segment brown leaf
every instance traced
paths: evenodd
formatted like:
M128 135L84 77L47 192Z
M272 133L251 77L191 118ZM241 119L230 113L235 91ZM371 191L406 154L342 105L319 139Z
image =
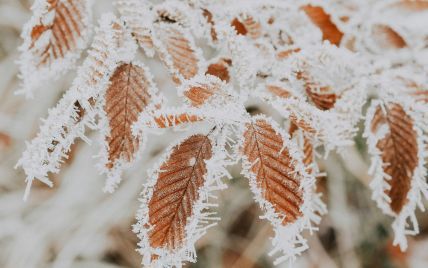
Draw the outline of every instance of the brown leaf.
M203 120L204 119L198 116L185 113L182 113L177 115L173 114L169 115L162 115L154 118L154 120L159 128L166 128L180 125L181 124L195 122Z
M202 9L203 13L203 15L206 19L207 21L211 26L210 31L211 37L213 41L217 41L217 34L214 27L214 22L212 13L208 10L206 9Z
M234 18L234 19L231 24L234 27L238 34L245 35L247 35L253 39L256 39L260 37L262 33L262 29L260 24L253 16L246 14L241 14L238 18Z
M12 139L8 134L1 132L0 133L0 150L2 147L7 148L5 147L10 147L12 144Z
M337 99L337 94L333 93L331 88L327 86L320 87L306 72L300 72L297 74L297 78L303 80L305 84L305 90L308 97L314 104L318 108L322 110L328 110L334 107Z
M322 7L309 5L306 5L301 7L310 19L321 31L323 35L323 40L329 40L329 42L339 47L343 34L332 21L330 15L326 13Z
M231 60L221 58L223 59L220 59L216 62L209 65L206 72L204 73L207 74L214 75L215 76L226 82L229 82L230 78L229 71L229 69L228 69L231 64Z
M116 1L116 5L117 9L122 17L126 22L127 27L130 29L132 35L139 45L144 51L148 56L152 57L154 54L154 47L152 35L152 28L148 21L144 19L147 16L151 16L144 2L140 1Z
M288 98L292 96L292 95L289 90L288 90L276 85L270 84L271 85L266 85L266 89L271 93L281 98Z
M165 248L170 250L174 250L182 246L186 238L186 227L188 220L193 214L193 206L199 197L199 189L203 186L207 170L205 161L212 157L212 144L208 137L204 135L198 134L189 137L180 144L174 147L168 159L161 165L154 191L149 203L149 221L153 228L149 233L149 243L152 248Z
M295 137L295 135L302 135L303 137L303 141L301 145L299 141L298 140L299 145L301 148L303 152L303 163L306 168L307 173L312 173L312 169L308 167L310 165L315 161L314 156L314 147L311 141L304 133L305 132L298 132L299 127L295 124L292 122L290 122L289 131L289 133L291 137Z
M114 72L110 79L110 85L106 93L106 104L104 108L108 118L110 128L110 132L106 139L109 147L108 156L109 163L107 165L108 168L112 168L116 161L120 159L124 159L128 162L132 160L139 146L140 141L132 135L131 126L137 119L140 112L148 105L151 97L148 92L149 83L146 78L146 75L143 68L137 65L122 63Z
M40 24L34 26L31 31L31 44L29 48L32 54L37 57L36 66L50 65L56 59L64 58L68 53L76 48L82 33L88 25L85 25L84 18L89 16L89 12L86 8L85 0L70 0L64 1L52 0L48 0L48 13L44 15L49 17L51 12L55 13L52 21L45 24L40 19ZM49 35L48 42L42 41L39 42L42 36L46 36Z
M296 53L300 51L302 49L298 48L294 48L296 49L290 49L281 51L276 54L277 58L280 59L285 59L287 58L294 53Z
M310 122L306 122L304 119L300 118L300 119L293 113L291 113L289 117L290 121L294 124L300 128L304 131L311 134L315 134L317 132Z
M248 31L247 30L245 26L238 18L234 18L231 23L231 26L234 27L237 33L237 34L242 35L246 35Z
M256 175L257 186L261 188L262 196L273 205L276 213L286 217L283 222L284 225L291 223L298 219L302 215L300 208L303 202L303 195L300 186L300 174L295 172L295 161L284 146L284 142L282 136L277 133L270 123L263 119L259 119L254 122L246 124L246 129L243 136L244 142L241 149L243 154L247 159L249 163L253 163L249 171Z
M183 93L190 101L193 106L197 107L201 106L207 102L214 94L218 93L221 89L221 85L218 83L214 81L210 82L209 81L205 82L205 81L200 83L196 83L192 85L186 90Z
M428 104L428 90L419 89L421 90L416 90L410 93L410 95L416 99L416 100L421 102L426 103Z
M162 23L161 26L163 27L158 27L159 37L162 43L165 47L168 54L171 58L173 66L167 66L175 69L185 79L189 79L195 76L198 72L198 63L199 61L196 54L194 42L190 37L191 36L185 34L185 30L180 26L176 24L170 24ZM175 82L179 83L179 80L175 77ZM165 57L165 55L161 55L161 59Z
M380 107L378 107L371 122L371 128L372 132L376 132L381 125L387 124L389 128L389 132L378 142L376 146L382 153L382 161L386 164L384 168L385 173L392 177L388 182L392 188L385 193L391 198L390 208L396 213L399 213L403 207L407 202L407 195L411 186L411 182L414 171L418 164L418 152L417 135L413 127L413 121L400 104L394 103L385 104L386 113L384 113Z
M380 48L385 49L400 49L406 47L407 45L405 41L397 32L387 25L378 24L374 26L373 27L372 32L372 36L375 42Z
M398 1L390 5L390 7L403 10L405 11L416 12L420 12L428 10L428 1L424 0L400 0L402 1Z

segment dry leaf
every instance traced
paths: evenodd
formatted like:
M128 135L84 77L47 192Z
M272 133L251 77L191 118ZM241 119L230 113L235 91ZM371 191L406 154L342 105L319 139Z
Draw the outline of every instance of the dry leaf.
M236 30L237 34L242 35L246 35L248 31L247 30L245 26L238 18L234 18L231 23L231 26Z
M170 24L162 23L158 28L157 26L158 37L167 51L160 51L161 57L166 64L172 71L175 76L178 74L185 79L190 79L198 73L199 61L193 39L190 35L184 28L177 24ZM174 77L175 83L180 83L179 77Z
M413 127L413 121L400 104L395 103L391 103L385 106L385 114L378 106L371 122L371 129L373 133L377 132L381 126L386 124L389 128L388 133L377 143L377 147L381 152L382 161L385 163L384 172L392 177L389 181L391 188L385 192L391 199L390 207L394 212L398 214L407 202L407 195L410 189L414 171L418 164L418 152L417 135Z
M420 12L428 10L428 1L424 0L401 0L403 1L398 1L388 6L390 7L402 10L413 12Z
M154 47L152 36L152 25L147 23L148 19L147 19L152 13L148 12L149 8L143 1L135 0L119 0L115 3L120 14L124 19L128 28L130 29L131 33L139 45L149 57L153 57L155 52Z
M104 108L108 118L110 128L110 132L106 139L108 146L108 162L107 167L112 168L117 160L122 159L128 162L132 161L138 149L140 141L132 135L131 127L133 123L137 121L139 113L141 113L150 101L151 96L148 94L149 83L146 79L146 75L144 69L138 65L123 63L114 72L110 79L111 83L106 93L106 103Z
M73 67L80 55L81 50L85 48L89 38L91 15L91 2L87 0L37 0L32 7L34 15L24 27L22 34L24 42L20 48L21 54L19 61L21 74L23 81L23 87L22 91L31 96L34 90L38 89L44 81L51 79L56 78L65 71Z
M153 118L158 128L166 128L180 125L181 124L195 122L203 120L203 118L199 117L200 116L184 113L180 113L182 114L174 115L176 114L163 115Z
M29 49L37 59L34 63L38 66L45 65L50 65L55 60L59 58L64 58L67 53L75 49L85 27L89 26L84 23L83 19L89 16L85 6L86 5L84 0L71 0L67 1L47 0L49 6L46 15L47 16L53 16L53 20L41 20L40 24L34 26L31 31L31 44ZM41 21L48 21L44 23Z
M205 74L209 74L217 77L226 82L229 82L230 78L229 71L229 67L231 64L231 60L222 58L216 62L209 65Z
M300 118L300 119L293 113L291 113L289 118L291 122L306 132L311 134L315 134L317 132L315 128L312 126L310 122L306 122L304 119Z
M5 148L11 146L12 142L12 138L7 134L2 132L0 132L0 150L2 147Z
M406 42L395 30L388 26L386 25L378 24L373 26L372 31L372 36L374 41L380 48L385 49L399 49L403 48L407 46Z
M276 85L270 84L271 85L266 85L266 89L271 93L281 98L288 98L292 96L291 92L290 91L285 89L282 87Z
M210 29L210 33L212 41L217 41L217 34L215 29L214 26L215 25L214 22L212 13L208 10L204 8L203 10L202 8L203 15L206 19L208 23L209 24L211 25Z
M198 134L190 137L185 140L180 144L174 147L168 159L161 165L154 191L149 203L149 222L153 227L149 233L150 246L153 248L164 248L168 250L175 250L182 246L186 238L186 225L193 212L193 205L199 198L199 189L203 186L207 170L205 161L212 157L212 146L211 142L207 136Z
M253 16L246 14L240 14L240 16L236 18L234 18L231 24L234 27L238 34L242 35L246 35L252 38L252 39L256 39L260 37L262 33L262 29L260 24Z
M303 80L305 84L305 91L308 97L314 104L318 108L322 110L328 110L334 107L337 99L337 95L333 92L331 88L327 86L320 86L305 72L297 72L297 78Z
M301 7L310 19L321 31L323 35L323 40L329 40L333 44L339 47L343 34L332 21L330 15L326 13L322 7L309 5L306 5Z
M291 54L299 52L302 49L298 48L294 48L296 49L289 49L281 51L276 54L277 58L281 60L282 59L284 59L288 58Z
M216 79L208 79L205 81L192 83L183 91L183 95L189 99L192 105L192 106L199 107L206 103L209 100L217 93L221 92L221 81L215 77L211 77Z
M295 172L295 163L290 154L284 146L284 142L282 136L278 134L269 122L264 119L259 119L254 122L246 124L246 129L243 136L244 140L242 147L242 154L246 157L248 162L252 164L250 170L256 176L257 186L261 188L263 198L272 204L276 213L285 217L282 223L285 225L293 222L302 216L300 208L303 203L303 194L300 188L300 174Z

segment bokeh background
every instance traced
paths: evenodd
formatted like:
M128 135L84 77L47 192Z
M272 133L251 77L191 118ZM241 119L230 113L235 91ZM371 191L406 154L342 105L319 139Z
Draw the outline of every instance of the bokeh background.
M137 239L130 229L139 204L138 196L146 177L146 169L159 157L163 150L174 137L174 133L166 133L161 140L153 136L144 156L134 168L125 173L123 183L114 194L102 193L104 178L98 175L93 157L99 149L79 141L74 145L71 156L64 164L61 173L50 176L56 185L52 188L35 183L28 202L22 200L25 187L25 175L22 170L13 168L25 147L25 142L35 136L42 118L46 117L49 108L54 106L71 82L76 72L71 70L63 79L47 84L30 101L14 93L19 87L17 60L17 47L21 44L20 33L22 26L29 18L32 0L0 0L0 267L8 268L81 267L95 268L120 267L141 267L139 254L135 251ZM370 178L366 172L368 165L365 143L360 134L355 140L355 146L348 149L346 156L331 154L328 158L319 160L321 171L328 173L328 177L319 178L317 187L330 211L322 220L319 232L313 235L306 234L310 248L290 267L350 267L428 267L428 213L417 213L421 232L417 237L409 237L409 249L404 253L392 245L391 219L383 215L371 199L368 185ZM271 267L274 259L268 255L272 230L268 223L259 219L261 212L254 202L246 179L239 176L239 170L237 166L232 172L235 178L228 182L229 188L219 193L218 213L223 219L198 242L198 262L187 267ZM98 0L96 4L95 18L105 11L111 10L111 0ZM272 113L268 108L250 104L248 110L254 113ZM157 83L162 87L168 87L170 82L157 77ZM154 66L156 76L160 78L165 70L158 66ZM96 133L88 133L88 137L95 137ZM288 267L287 263L277 267Z

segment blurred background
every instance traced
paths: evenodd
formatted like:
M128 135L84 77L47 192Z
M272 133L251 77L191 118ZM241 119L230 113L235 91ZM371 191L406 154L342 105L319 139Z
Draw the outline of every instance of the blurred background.
M15 62L18 56L17 47L21 44L20 33L23 24L29 19L32 0L0 0L0 267L8 268L81 267L140 267L140 255L135 251L137 239L130 229L139 204L138 196L146 177L146 169L159 157L170 138L157 139L153 136L144 156L135 167L124 174L124 181L114 194L103 193L104 178L98 175L93 157L99 149L79 141L74 145L71 156L64 164L60 174L50 175L55 184L53 188L34 183L29 201L22 201L25 185L25 175L21 169L13 169L25 146L25 141L29 141L37 134L42 118L46 117L49 108L54 106L72 81L76 71L71 71L63 78L55 82L49 83L30 100L13 93L19 87L18 68ZM348 267L428 267L428 213L417 212L421 232L417 237L409 237L409 249L404 253L392 245L391 219L383 215L371 199L368 185L370 178L366 172L368 165L365 144L360 133L345 157L333 154L319 162L321 171L329 174L328 178L324 177L319 178L317 187L329 209L329 213L323 217L319 231L313 235L305 234L309 241L309 248L291 267ZM186 267L273 267L274 258L269 256L272 232L270 225L259 219L261 211L254 202L246 179L240 177L238 168L231 173L236 177L228 182L229 188L219 193L218 211L222 220L197 242L198 262ZM110 1L96 1L95 18L112 7ZM247 108L253 112L272 113L269 109L255 105ZM160 87L167 87L170 81L156 80ZM166 70L155 66L157 76ZM88 133L88 137L94 137L97 133ZM287 263L276 267L290 267ZM174 133L165 133L173 139Z

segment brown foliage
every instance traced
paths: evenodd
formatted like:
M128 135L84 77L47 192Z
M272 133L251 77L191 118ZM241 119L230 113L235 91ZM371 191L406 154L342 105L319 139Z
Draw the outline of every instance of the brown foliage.
M305 90L308 97L314 104L318 108L322 110L328 110L334 107L337 99L337 95L333 92L331 88L327 86L320 87L306 72L297 72L297 78L303 80L305 84Z
M195 122L202 120L202 118L198 117L198 116L185 113L181 113L183 114L175 115L162 115L154 118L156 125L160 128L166 128L179 125L184 123L188 123Z
M339 46L342 38L343 34L331 20L330 15L326 13L322 7L309 5L302 6L302 8L310 19L322 32L323 36L323 40L329 40L333 45Z
M390 27L386 25L378 24L373 27L372 31L372 35L374 39L374 40L381 48L386 49L400 49L406 47L407 45L404 39L394 30Z
M300 187L300 175L295 172L294 161L285 147L283 139L265 119L258 119L257 121L247 124L244 134L244 143L242 148L242 152L247 158L250 163L253 163L250 170L256 177L257 185L261 188L263 197L272 204L276 212L281 215L286 216L283 222L284 225L295 221L301 216L300 207L304 201Z
M78 40L86 26L85 26L82 19L87 16L85 8L85 1L81 0L69 0L65 1L49 0L48 3L49 5L48 12L54 12L54 18L52 22L45 24L41 21L39 25L34 26L31 31L31 44L29 48L38 59L36 63L37 66L50 65L54 59L64 58L67 53L68 52L76 48ZM39 47L37 43L42 36L47 34L51 34L44 47Z
M139 114L149 102L151 97L148 92L148 81L146 80L144 70L140 67L136 65L123 63L119 66L110 78L111 83L106 93L106 104L104 108L108 118L110 128L110 132L106 139L109 146L108 157L109 163L107 164L108 168L112 168L115 162L121 158L129 162L134 158L134 154L138 149L139 143L139 139L133 137L131 129L132 124L137 120Z
M194 40L190 40L185 36L184 31L179 25L175 24L170 24L162 23L162 27L158 27L159 34L158 36L165 47L172 60L173 67L182 75L184 79L189 79L195 76L198 72L198 59L195 51L192 44ZM165 57L162 54L161 57Z
M209 24L211 25L210 30L211 37L213 41L217 41L217 34L214 27L214 22L212 13L208 10L206 9L202 9L203 13L203 15L206 19Z
M181 246L185 240L185 228L188 220L193 214L193 206L199 197L199 189L203 186L205 178L204 177L207 172L205 161L212 157L212 146L208 137L204 135L199 134L189 137L180 144L174 147L168 159L161 165L157 180L152 197L149 204L149 222L154 227L149 234L149 239L151 247L156 248L158 247L173 250Z
M231 64L231 60L229 59L222 59L224 58L220 59L216 62L209 65L205 74L208 74L216 76L220 79L226 82L229 82L230 78L229 71L229 67Z
M371 125L372 132L375 132L381 125L386 124L389 126L389 131L384 138L377 143L377 147L382 153L381 155L383 163L387 164L384 168L384 172L391 177L390 183L391 189L386 191L391 200L390 208L398 214L407 202L407 195L411 186L411 182L414 171L418 164L418 154L417 135L413 127L413 121L400 104L395 103L391 103L386 106L386 115L379 106L372 120Z
M183 93L190 101L193 106L198 107L204 104L215 94L219 91L220 91L220 86L219 84L214 82L215 83L204 83L196 84L191 86Z

